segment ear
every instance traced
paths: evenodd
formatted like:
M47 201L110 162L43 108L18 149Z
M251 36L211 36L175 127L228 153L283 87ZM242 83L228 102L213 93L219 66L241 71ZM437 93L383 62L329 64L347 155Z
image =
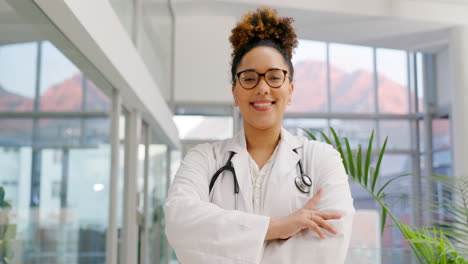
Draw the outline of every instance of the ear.
M239 105L237 104L236 89L235 85L232 85L232 93L234 102L234 106L235 106Z
M292 82L291 81L289 89L290 95L291 97L292 95L292 94L294 90L295 86L294 88L294 83Z

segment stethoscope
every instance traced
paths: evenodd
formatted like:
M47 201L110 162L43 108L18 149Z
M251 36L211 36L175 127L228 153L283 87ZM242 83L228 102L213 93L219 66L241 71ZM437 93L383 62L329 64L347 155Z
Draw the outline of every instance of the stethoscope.
M239 186L235 170L232 164L231 160L235 153L236 152L231 152L229 157L225 165L218 169L213 176L210 182L209 187L209 193L210 193L219 175L226 170L231 172L233 176L234 184L235 206L235 210L239 209L238 208L238 200ZM310 177L304 173L302 167L301 160L299 160L298 163L300 173L301 174L295 177L294 182L299 191L303 193L309 193L312 185L312 181ZM296 149L292 150L297 154Z

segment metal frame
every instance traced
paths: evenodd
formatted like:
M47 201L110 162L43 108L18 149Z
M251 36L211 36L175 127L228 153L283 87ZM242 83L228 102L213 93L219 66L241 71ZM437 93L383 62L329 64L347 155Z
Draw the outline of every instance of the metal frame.
M121 98L118 90L114 90L112 100L112 109L110 130L111 134L110 136L111 150L111 172L109 186L109 200L108 231L106 235L106 264L117 264L118 255L118 235L117 218L118 192L119 180L120 166L119 162L120 158L120 137L119 133L121 109Z
M108 118L111 114L107 112L0 112L0 118L13 118L17 119L21 118L25 119L54 118Z
M431 59L430 55L424 55L422 59L423 72L424 84L424 118L425 144L425 148L424 157L425 161L424 176L429 177L433 175L433 152L434 154L433 145L433 137L432 128L433 118L435 106L435 99L432 95L435 90L435 84L431 74L430 73L433 66L433 62ZM421 194L423 199L427 201L431 199L431 194L435 192L437 193L437 190L430 181L424 181L422 189L424 190ZM423 208L424 225L428 226L434 223L429 221L433 218L430 216L432 216L430 208Z
M148 217L148 197L149 163L149 148L151 140L151 133L150 128L147 124L143 122L143 142L145 149L144 155L145 153L143 168L144 185L143 186L143 210L141 220L139 224L142 229L139 238L140 242L139 263L141 264L145 264L148 250L148 225L147 221Z
M141 120L139 111L134 109L129 112L128 120L126 120L125 147L125 167L124 186L123 213L122 248L121 263L138 263L138 227L136 214L137 212L137 186L138 164L138 150L140 134Z

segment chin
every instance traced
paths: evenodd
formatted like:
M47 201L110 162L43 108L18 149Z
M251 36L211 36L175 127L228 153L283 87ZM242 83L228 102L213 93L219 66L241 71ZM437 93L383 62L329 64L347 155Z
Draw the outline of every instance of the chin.
M271 120L252 120L249 122L247 122L251 127L256 129L259 130L266 130L277 126L278 124L278 122Z

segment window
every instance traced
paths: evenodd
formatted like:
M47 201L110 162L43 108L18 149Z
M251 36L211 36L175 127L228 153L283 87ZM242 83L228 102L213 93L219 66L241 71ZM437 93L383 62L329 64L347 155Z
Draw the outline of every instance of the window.
M423 111L424 97L423 54L398 50L300 40L299 47L294 59L296 89L293 96L293 103L285 114L283 126L295 135L307 135L302 129L307 129L322 141L319 130L332 137L329 127L334 128L339 137L348 137L351 148L356 149L360 144L363 150L367 149L370 136L374 130L373 159L372 166L376 166L377 156L387 135L388 142L380 170L380 184L393 177L410 173L414 176L401 178L387 187L387 202L394 214L405 223L417 223L416 215L422 209L413 207L413 201L424 196L415 192L424 163L417 164L424 149L425 128L423 118L410 115ZM368 244L370 237L353 237L353 243L349 253L347 263L373 262L382 260L382 263L410 263L408 245L398 229L389 220L381 238L380 231L372 233L372 243ZM438 148L434 154L434 170L446 173L451 162L449 148L450 144L449 121L437 118L433 123L433 145ZM380 222L380 205L361 186L350 179L350 184L358 219L372 226L378 226Z
M24 43L22 44L13 44L2 46L0 46L0 111L11 111L15 112L24 111L34 111L34 101L36 94L37 57L38 43Z
M327 90L328 72L326 51L327 47L326 43L305 40L301 42L293 56L294 72L294 82L295 88L292 99L292 104L287 109L288 112L326 112L328 109L328 94Z
M91 82L57 49L48 41L0 46L0 111L4 115L0 119L0 183L6 190L5 198L12 203L12 221L16 224L17 232L16 239L21 246L16 251L16 261L23 262L52 263L96 263L105 261L105 242L108 217L109 178L110 172L109 120L106 115L109 108L109 99ZM73 117L57 117L45 116L46 112L75 112ZM86 109L97 112L99 117L81 115ZM23 116L14 118L14 112L22 112Z
M348 113L368 113L375 112L375 91L373 53L373 49L369 47L356 46L332 43L329 47L330 61L330 85L332 106L331 108L333 112Z

